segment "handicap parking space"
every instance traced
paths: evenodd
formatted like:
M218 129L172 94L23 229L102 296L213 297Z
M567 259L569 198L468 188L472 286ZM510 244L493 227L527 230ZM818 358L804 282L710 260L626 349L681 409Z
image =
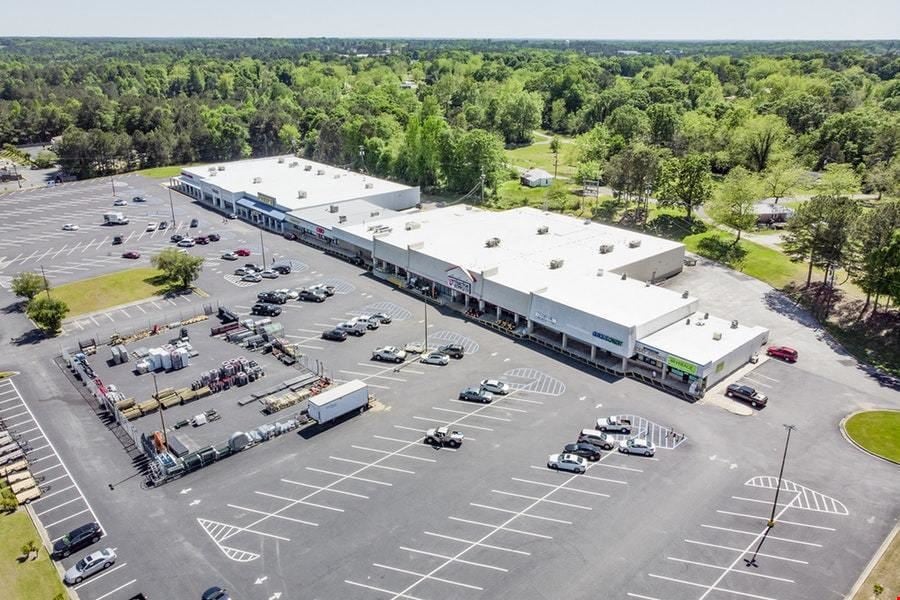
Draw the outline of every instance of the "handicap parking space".
M841 529L849 525L847 507L836 498L790 480L782 480L776 505L775 495L779 478L764 475L750 478L732 494L720 499L718 508L702 517L705 521L695 524L684 539L667 550L643 581L637 579L635 588L628 593L629 597L648 600L742 597L764 600L779 600L798 597L810 586L829 563L828 553L842 547ZM767 526L773 517L774 527Z

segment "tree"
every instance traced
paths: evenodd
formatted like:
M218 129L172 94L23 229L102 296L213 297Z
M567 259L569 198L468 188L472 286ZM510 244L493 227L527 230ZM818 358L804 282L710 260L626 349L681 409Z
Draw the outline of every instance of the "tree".
M190 288L192 283L198 278L204 261L203 257L195 256L181 252L174 248L167 248L151 258L151 265L163 272L166 280L185 289Z
M851 165L847 164L835 164L826 165L824 173L816 183L816 187L820 192L821 195L833 198L842 198L859 192L861 183L860 178Z
M483 172L486 186L494 190L504 174L505 156L502 141L493 133L479 129L474 130L454 133L443 146L444 155L443 160L447 175L447 187L452 190L465 193L475 190L480 183Z
M674 158L663 161L657 181L657 195L659 202L662 206L677 206L685 209L688 220L692 218L693 210L701 206L712 197L713 190L708 158L698 154L692 154L682 158Z
M554 178L558 177L557 176L558 170L558 166L559 154L561 147L561 142L557 136L553 136L549 143L549 147L550 151L554 156Z
M811 283L813 266L821 267L826 270L825 278L826 282L836 268L852 265L855 250L850 242L851 229L858 214L858 202L839 196L815 196L807 202L801 204L788 224L788 229L783 244L783 251L794 262L808 261L807 288Z
M44 296L39 296L31 301L28 305L26 312L27 316L38 325L39 328L49 333L55 333L60 329L61 323L65 316L69 311L68 305L63 301L55 298Z
M853 280L866 294L866 301L860 315L864 315L869 306L872 294L876 295L875 311L877 311L878 296L892 296L892 290L900 289L900 245L897 234L900 229L900 201L892 201L879 204L862 214L857 221L852 235L856 257L856 267L853 271Z
M647 136L650 130L650 122L646 114L636 107L629 105L624 105L613 110L609 118L605 123L611 133L620 135L626 142L636 139L641 139Z
M648 212L646 204L656 185L656 181L659 170L660 150L639 142L627 147L620 153L612 157L607 163L604 169L605 179L609 185L628 201L635 200L641 209L641 221L645 220Z
M775 115L751 116L734 134L735 145L738 158L754 171L763 171L768 165L770 157L777 151L787 135L788 129L783 119Z
M743 167L737 166L723 180L721 188L707 206L707 212L716 222L736 230L737 234L734 242L735 246L740 240L742 232L750 229L758 222L754 207L760 195L760 185L758 177Z
M865 189L868 192L874 192L878 194L878 198L879 202L884 194L895 195L900 187L900 161L894 160L890 164L882 163L878 163L866 172L864 179Z
M37 168L46 169L53 167L56 163L58 158L52 151L46 150L42 150L37 153L37 155L31 160Z
M653 104L647 108L647 115L649 119L650 131L650 135L651 139L654 144L670 144L674 138L679 122L679 116L675 105L664 103L662 104Z
M533 130L540 126L543 109L543 101L540 95L535 92L520 91L502 94L499 99L495 127L501 133L508 144L530 143L533 139Z
M797 166L790 159L772 160L762 173L761 188L766 197L774 198L776 205L781 198L791 195L806 177L804 170Z
M29 303L36 296L47 289L46 280L42 276L32 272L22 272L13 277L11 284L13 293L18 297L24 298Z

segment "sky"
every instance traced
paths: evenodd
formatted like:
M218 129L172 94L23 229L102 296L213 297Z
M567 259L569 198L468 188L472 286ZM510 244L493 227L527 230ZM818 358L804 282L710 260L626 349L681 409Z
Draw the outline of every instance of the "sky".
M788 39L900 39L900 0L559 0L555 2L531 0L344 0L311 2L307 0L269 0L262 2L243 0L53 0L36 2L9 0L0 14L0 36L203 37L380 37L615 39L713 40Z

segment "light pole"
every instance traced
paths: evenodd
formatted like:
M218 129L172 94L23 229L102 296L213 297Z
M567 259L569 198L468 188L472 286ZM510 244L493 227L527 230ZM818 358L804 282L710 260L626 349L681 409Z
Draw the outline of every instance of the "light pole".
M481 190L480 188L481 204L485 203L484 202L484 189L486 176L485 175L483 168L481 170L480 176Z
M116 190L115 186L114 175L111 175L111 181L113 196L115 199L116 195Z
M261 250L262 264L265 269L266 263L264 244L263 235L263 232L260 228L260 238Z
M756 560L758 553L771 530L776 525L775 514L777 509L778 501L789 444L792 431L796 429L796 426L789 424L783 424L787 432L786 439L774 499L770 516L764 533L753 553L750 559L744 559L747 567L758 567Z
M159 403L159 394L158 390L156 374L154 372L153 378L155 393L155 398L159 404L159 411L161 420L161 424L164 446L168 448L166 427L165 424L163 411L163 407L161 403Z
M175 217L173 201L171 193L171 187L167 187L169 200L170 204L171 215L173 228L174 228L176 224L175 221Z
M359 155L361 163L360 167L360 171L365 173L365 149L363 145L359 145Z

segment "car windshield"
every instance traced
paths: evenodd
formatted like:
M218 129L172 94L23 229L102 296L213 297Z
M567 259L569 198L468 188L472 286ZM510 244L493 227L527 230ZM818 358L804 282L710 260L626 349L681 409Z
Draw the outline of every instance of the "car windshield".
M75 567L78 571L81 571L85 569L88 563L87 562L87 557L80 559L76 564Z

